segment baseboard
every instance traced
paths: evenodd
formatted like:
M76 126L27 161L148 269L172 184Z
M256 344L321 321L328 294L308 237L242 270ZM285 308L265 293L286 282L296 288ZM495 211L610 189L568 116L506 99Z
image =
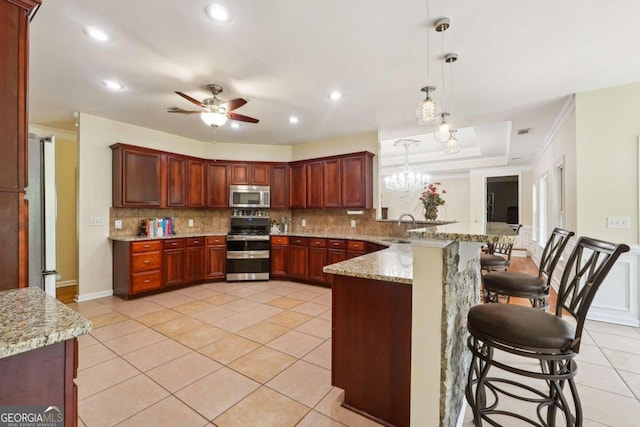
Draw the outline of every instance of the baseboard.
M105 291L102 291L88 294L78 295L76 296L75 301L78 302L82 302L100 298L111 296L113 295L113 290L109 290Z
M525 258L528 256L526 248L513 248L512 251L511 255L512 257Z
M625 317L614 316L600 313L593 313L589 312L586 318L589 320L605 322L634 327L640 327L640 320L636 319L632 319Z
M56 288L59 288L71 286L76 286L77 284L77 280L68 280L66 281L60 281L56 282Z

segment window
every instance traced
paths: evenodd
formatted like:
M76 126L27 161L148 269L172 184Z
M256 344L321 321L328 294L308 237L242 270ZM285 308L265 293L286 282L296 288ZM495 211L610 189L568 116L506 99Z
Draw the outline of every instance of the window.
M562 157L554 166L552 184L552 216L553 226L564 228L565 224L565 173L564 160Z
M532 189L532 217L533 223L532 238L533 242L538 240L538 207L537 188L537 184L533 184Z
M548 227L549 223L548 218L548 190L549 178L547 173L540 178L539 183L539 201L538 208L539 216L538 214L539 222L539 243L542 247L545 245L548 237Z

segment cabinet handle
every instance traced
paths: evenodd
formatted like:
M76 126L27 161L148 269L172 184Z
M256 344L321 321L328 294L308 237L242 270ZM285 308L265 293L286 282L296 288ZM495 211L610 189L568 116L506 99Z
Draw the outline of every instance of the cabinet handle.
M150 260L144 260L143 263L146 264L150 263Z
M197 240L194 240L193 243L194 244L198 244L201 243Z
M144 283L150 283L151 280L149 279L147 279L142 282Z
M145 248L149 248L151 246L147 244L146 244L142 246Z
M172 242L171 244L172 246L176 246L177 244L177 242Z
M338 242L334 242L333 245L335 246L339 246L339 243Z

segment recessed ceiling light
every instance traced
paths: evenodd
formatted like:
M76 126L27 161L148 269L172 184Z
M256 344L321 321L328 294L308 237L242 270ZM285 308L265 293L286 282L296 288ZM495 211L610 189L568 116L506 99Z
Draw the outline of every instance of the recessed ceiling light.
M120 90L124 89L124 86L121 84L115 81L111 80L104 80L103 83L103 85L110 89L115 90Z
M108 41L110 38L108 34L102 30L98 28L89 26L85 26L84 29L85 34L96 40L104 42Z
M342 95L341 92L337 91L334 91L329 94L329 98L333 100L337 100L341 99Z
M292 117L289 117L289 121L291 124L295 124L299 122L299 121L298 117L294 116L290 116Z
M223 6L219 4L214 4L207 5L206 11L207 15L212 19L218 22L226 22L230 21L232 16L229 10Z
M230 125L231 128L236 129L240 128L240 125L238 123L234 122L233 121Z

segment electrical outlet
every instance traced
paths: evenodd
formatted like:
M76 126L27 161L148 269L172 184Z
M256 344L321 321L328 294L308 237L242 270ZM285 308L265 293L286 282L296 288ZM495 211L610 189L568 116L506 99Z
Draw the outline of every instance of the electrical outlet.
M90 217L90 221L89 225L92 226L104 226L104 217Z
M350 223L351 228L356 228L356 220L351 220Z
M302 219L301 222L301 226L304 227L306 226L306 219Z
M123 228L123 225L122 220L115 220L114 224L114 228L117 230L119 230Z
M193 227L194 225L194 221L193 219L189 219L188 222L188 227Z
M607 217L607 228L616 228L629 229L630 227L630 218L628 217Z

